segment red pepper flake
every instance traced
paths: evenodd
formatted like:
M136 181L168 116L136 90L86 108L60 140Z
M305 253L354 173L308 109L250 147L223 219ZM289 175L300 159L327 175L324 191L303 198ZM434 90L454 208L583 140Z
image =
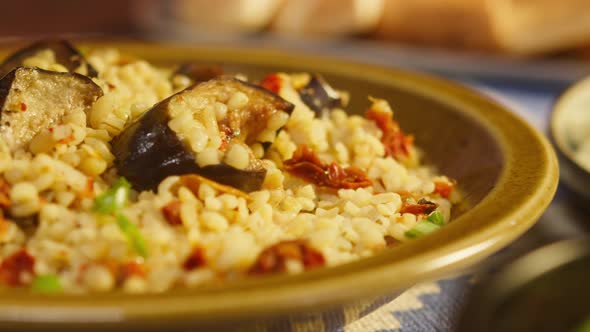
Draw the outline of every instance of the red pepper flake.
M390 156L397 159L408 157L414 140L412 136L406 136L402 131L398 123L393 120L393 114L389 112L385 112L369 109L365 115L366 118L374 121L377 126L382 132L381 142L383 143L386 156Z
M287 272L287 262L291 260L300 262L306 270L320 267L325 265L325 259L321 252L309 246L307 242L303 240L292 240L288 241L283 241L273 245L263 250L259 255L256 261L248 272L251 274L259 274Z
M20 104L20 108L22 112L25 112L27 110L27 106L26 104L21 102Z
M107 86L108 86L110 90L114 90L116 87L114 84L107 82Z
M74 141L74 138L73 134L70 134L70 135L66 137L59 140L58 139L58 143L63 144L68 144Z
M0 177L0 209L4 210L8 209L11 205L10 194L11 188L7 181L2 177Z
M5 235L9 228L9 222L4 218L4 214L3 210L0 210L0 236L4 236Z
M236 136L235 135L234 131L228 126L224 124L220 124L220 130L221 142L220 146L218 149L221 151L225 151L227 148L231 139Z
M435 181L434 183L435 187L434 192L438 194L442 197L448 199L452 193L453 189L454 191L455 184L454 182L442 181Z
M23 286L22 277L25 273L33 275L33 269L35 260L25 249L21 249L10 256L4 259L0 265L0 282L12 287Z
M181 225L182 223L181 217L180 214L181 202L177 200L173 200L161 208L161 211L164 217L169 224L174 226L177 225Z
M195 269L206 265L207 264L204 249L200 247L195 247L192 252L187 258L183 264L183 268L187 271L190 271Z
M281 88L281 80L278 74L275 73L267 75L260 83L260 86L267 90L268 90L274 93L278 94Z
M54 129L55 128L51 127L47 129L50 131L48 132L53 133Z
M134 276L142 277L143 279L146 275L146 272L145 265L141 263L137 262L130 262L120 266L119 271L119 277L121 281L123 281L128 278Z
M229 140L228 140L226 135L222 132L221 133L221 143L218 149L218 150L222 151L226 151L226 150L228 146Z
M317 185L338 189L354 189L372 186L372 182L362 170L353 166L344 168L334 162L327 164L322 163L319 158L312 149L305 145L302 145L297 148L291 159L284 161L284 168L293 174Z
M76 279L77 282L79 283L83 282L82 281L83 276L86 271L90 266L88 263L84 263L80 265L78 269L78 273Z
M416 215L427 215L433 212L439 205L435 203L422 198L416 204L410 203L403 203L400 212L401 214L408 213Z
M400 244L401 244L401 242L390 235L385 235L384 238L387 247L394 247Z
M90 193L91 196L93 196L94 190L94 179L90 177L88 177L86 183L86 188L85 188L88 193Z
M94 182L93 178L87 176L85 188L82 191L78 192L78 196L81 198L93 198L94 196Z

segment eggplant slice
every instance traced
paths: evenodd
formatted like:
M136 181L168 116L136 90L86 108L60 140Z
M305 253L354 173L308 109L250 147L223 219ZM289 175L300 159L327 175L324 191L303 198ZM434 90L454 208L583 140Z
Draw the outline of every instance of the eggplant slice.
M24 48L19 50L5 59L0 66L0 77L2 77L17 67L23 66L23 61L28 58L33 56L39 52L49 49L55 54L56 62L62 65L70 72L76 72L81 66L85 66L87 71L86 76L93 77L97 77L98 73L87 61L78 50L73 47L70 43L64 40L43 40L30 45Z
M269 120L274 113L283 112L290 114L294 106L280 97L254 85L232 78L217 78L190 87L158 103L112 141L113 152L116 158L115 163L121 176L125 176L137 190L155 190L158 184L165 178L172 175L197 174L222 184L247 192L259 190L264 180L266 173L259 160L253 159L252 152L249 167L242 169L234 168L222 161L215 164L200 167L197 162L197 154L185 140L168 126L176 109L189 107L193 120L207 118L206 109L210 109L215 103L231 104L230 97L239 92L249 97L247 103L236 109L229 109L224 117L215 119L213 125L218 134L222 133L232 142L243 144L252 144L267 127Z
M89 78L83 75L75 73L63 73L43 70L38 68L20 67L10 72L0 80L0 135L12 151L26 147L30 140L40 132L60 123L63 117L71 112L82 111L86 112L99 97L103 95L103 90Z
M198 83L207 81L216 78L221 77L224 73L223 68L219 65L206 65L194 63L185 63L180 66L173 74L172 76L177 75L177 74L186 76L194 82L192 83Z
M343 107L344 105L343 100L339 93L331 87L321 75L317 74L313 74L308 84L299 90L299 94L303 102L312 110L317 113L321 113L325 109L331 109L337 107Z

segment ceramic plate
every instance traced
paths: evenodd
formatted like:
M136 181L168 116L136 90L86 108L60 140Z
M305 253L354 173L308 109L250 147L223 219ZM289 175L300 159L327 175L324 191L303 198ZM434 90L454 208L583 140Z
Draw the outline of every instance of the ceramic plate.
M444 80L401 70L341 61L333 58L266 50L196 47L159 44L125 43L120 42L109 45L142 58L164 64L192 61L223 64L230 71L237 70L254 80L271 71L308 71L323 73L335 88L349 91L352 97L349 109L353 112L364 112L368 105L366 95L386 98L392 104L397 118L406 131L415 135L417 145L423 148L429 161L438 167L441 172L456 179L465 197L465 203L455 209L453 222L434 234L385 251L373 257L336 267L319 269L295 276L277 276L258 278L201 290L179 289L156 295L136 295L114 294L79 296L37 296L24 290L9 291L0 297L0 328L15 331L19 329L57 329L61 331L120 330L165 330L194 329L215 330L279 327L286 321L303 321L312 319L321 313L341 309L363 300L397 293L416 283L444 276L475 263L510 243L532 226L551 201L558 181L558 167L554 152L543 136L508 110L471 90ZM96 45L76 43L84 48Z

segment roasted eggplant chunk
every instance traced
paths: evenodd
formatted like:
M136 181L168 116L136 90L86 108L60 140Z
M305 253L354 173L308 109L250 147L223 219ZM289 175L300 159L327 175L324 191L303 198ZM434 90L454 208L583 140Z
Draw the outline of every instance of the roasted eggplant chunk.
M23 66L23 61L28 58L33 56L42 51L46 50L50 50L54 53L56 62L62 65L70 72L78 72L81 68L85 67L86 69L85 75L91 77L95 77L99 74L74 47L69 42L62 40L43 40L28 46L16 52L4 60L4 61L0 66L0 77L2 77L17 67Z
M192 86L160 102L111 141L119 174L129 179L136 189L142 190L153 189L166 177L171 175L198 174L220 183L248 192L260 189L266 173L260 161L254 157L249 145L263 142L271 137L285 124L294 105L261 88L236 79L226 78L218 78Z
M340 94L335 90L325 81L323 77L318 74L313 74L307 85L300 89L299 92L301 99L310 109L318 113L322 112L325 109L331 109L337 107L343 107L343 100Z
M180 74L186 76L194 82L192 83L197 83L220 77L224 74L223 68L219 65L206 65L194 63L185 63L178 68L173 74L174 75Z
M266 175L266 169L261 166L260 164L247 170L241 170L222 163L222 164L206 166L202 168L196 173L222 184L228 185L245 192L259 191Z
M12 151L26 146L35 135L42 131L60 123L63 117L71 112L87 111L91 106L103 93L100 87L87 77L76 73L62 73L27 67L19 67L10 72L0 80L0 135Z

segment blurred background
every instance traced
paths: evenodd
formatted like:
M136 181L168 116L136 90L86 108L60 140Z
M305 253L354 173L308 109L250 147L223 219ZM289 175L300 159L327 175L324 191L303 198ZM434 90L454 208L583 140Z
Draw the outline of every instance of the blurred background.
M521 78L547 78L564 81L574 79L589 72L590 56L590 1L586 0L286 0L164 0L90 1L62 0L47 1L22 0L1 2L0 7L4 15L0 23L0 37L4 39L23 37L39 37L58 34L67 35L130 36L151 39L219 43L232 43L257 47L271 45L278 48L305 48L320 52L356 57L356 53L364 53L365 61L393 63L437 71L490 76L506 75ZM481 66L481 59L488 59L489 66Z

